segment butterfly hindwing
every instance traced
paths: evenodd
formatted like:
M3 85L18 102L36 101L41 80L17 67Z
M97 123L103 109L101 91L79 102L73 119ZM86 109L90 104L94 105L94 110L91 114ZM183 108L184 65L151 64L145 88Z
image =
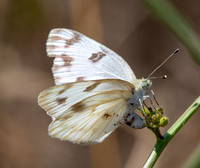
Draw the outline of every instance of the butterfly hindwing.
M128 110L127 101L132 95L132 91L133 85L127 82L120 80L111 79L109 80L100 80L80 82L65 84L53 87L42 92L39 97L39 103L47 112L53 118L53 122L49 125L49 132L51 136L59 138L63 140L67 140L71 141L75 143L81 143L85 144L101 142L107 136L123 122L124 122L124 117Z
M105 79L119 79L127 81L131 83L137 79L128 64L117 54L108 48L101 44L89 38L78 32L68 29L59 28L61 29L53 29L50 33L46 44L47 46L47 52L49 57L55 57L53 67L52 69L56 85L59 85L79 81L83 81Z
M84 104L81 110L77 112L73 112L73 115L68 118L68 115L65 117L57 119L50 124L49 129L49 133L54 137L59 138L63 140L68 140L77 143L87 144L100 142L115 129L120 125L125 114L127 110L125 109L127 108L125 100L122 99L117 96L120 93L114 92L110 98L110 102L99 100L108 96L110 96L110 93L106 93L95 95L96 103L94 102L93 97L91 97L81 102ZM90 104L90 101L93 101L94 104Z

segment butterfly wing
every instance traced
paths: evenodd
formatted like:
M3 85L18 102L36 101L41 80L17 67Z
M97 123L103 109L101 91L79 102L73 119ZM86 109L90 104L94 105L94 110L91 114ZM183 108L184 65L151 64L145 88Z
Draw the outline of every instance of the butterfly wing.
M132 83L137 79L129 66L121 57L111 50L103 45L89 38L78 32L72 30L60 28L58 29L53 29L49 34L48 39L46 44L47 48L47 52L49 57L55 57L52 69L56 85L59 85L79 81L83 81L105 79L119 79L127 81Z
M127 105L127 101L132 95L132 91L133 87L130 83L120 80L111 79L109 80L101 80L72 83L55 86L44 91L39 95L39 102L40 106L44 108L51 117L52 115L53 121L49 127L49 134L54 137L64 140L68 140L75 143L84 144L98 143L102 141L115 129L124 121L125 114L130 110Z

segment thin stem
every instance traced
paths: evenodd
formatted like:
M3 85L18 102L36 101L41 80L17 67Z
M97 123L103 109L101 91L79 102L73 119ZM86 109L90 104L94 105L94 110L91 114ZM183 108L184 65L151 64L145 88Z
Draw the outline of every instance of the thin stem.
M197 34L194 30L190 24L177 10L169 1L165 0L141 0L146 7L148 8L152 15L153 15L161 22L167 27L171 30L171 31L184 45L189 51L198 64L200 64L200 42L199 38Z
M163 137L161 133L160 134L160 129L158 128L154 128L156 129L151 129L154 133L157 139L157 141L160 140L164 139L164 135Z
M159 157L166 146L174 136L183 126L200 107L200 97L198 97L195 101L181 116L169 129L164 135L164 139L161 139L157 138L157 141L149 157L144 165L144 168L149 168L153 167L153 166Z

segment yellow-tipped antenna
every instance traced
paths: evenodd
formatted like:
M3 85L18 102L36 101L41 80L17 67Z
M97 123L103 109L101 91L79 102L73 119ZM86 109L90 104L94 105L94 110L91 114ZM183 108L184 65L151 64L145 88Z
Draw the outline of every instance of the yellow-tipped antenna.
M174 52L163 61L157 68L153 70L147 78L148 80L162 65L164 64L175 54L179 51L179 48L177 48ZM164 76L160 78L166 79L166 77Z

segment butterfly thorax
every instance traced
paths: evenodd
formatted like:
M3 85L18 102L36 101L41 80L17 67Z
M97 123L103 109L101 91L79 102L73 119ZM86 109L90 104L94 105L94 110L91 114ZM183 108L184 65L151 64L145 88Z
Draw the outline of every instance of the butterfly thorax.
M145 91L149 90L152 85L152 81L151 80L142 78L142 79L139 80L140 83L139 84L144 91Z
M149 90L152 84L152 82L148 79L141 78L143 79L136 80L136 82L134 84L135 87L132 90L132 96L128 101L128 105L127 103L129 110L127 114L126 113L125 122L129 127L140 129L145 127L146 125L143 118L141 118L136 112L135 114L135 110L139 108L139 106L141 106L143 101L145 100L146 96L148 93L147 91Z
M128 103L133 107L133 110L137 109L140 105L140 100L142 103L144 99L144 95L145 96L147 92L150 88L152 84L152 82L150 80L142 78L142 79L137 80L137 83L135 84L135 88L133 88L132 93L133 96L129 99Z

